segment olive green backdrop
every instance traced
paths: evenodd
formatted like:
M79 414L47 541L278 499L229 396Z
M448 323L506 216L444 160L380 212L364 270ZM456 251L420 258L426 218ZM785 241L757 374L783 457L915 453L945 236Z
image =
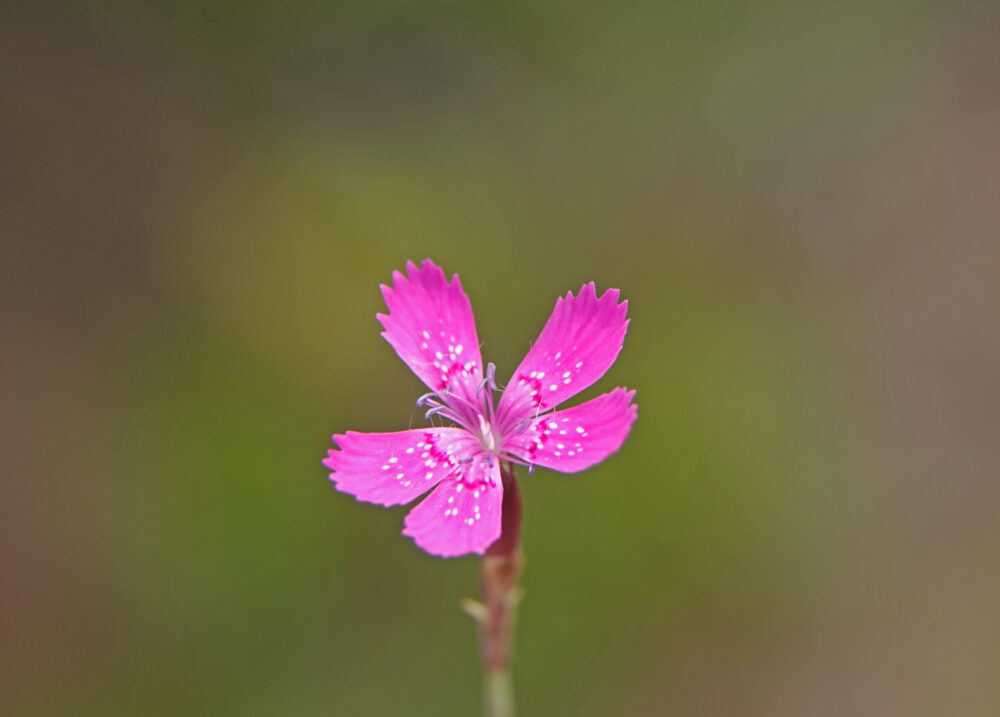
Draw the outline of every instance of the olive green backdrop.
M0 18L0 320L4 393L0 709L14 715L476 715L480 681L473 626L457 603L476 592L476 559L432 559L399 535L404 511L363 505L333 490L320 463L333 432L398 430L424 422L413 402L423 388L378 334L379 285L407 260L428 257L460 276L472 300L485 353L506 379L544 323L557 297L591 279L629 299L632 321L619 362L583 399L619 384L638 389L639 419L622 452L582 475L522 474L526 595L518 628L515 679L521 715L988 715L1000 711L1000 486L997 473L1000 235L1000 15L988 2L867 2L864 3L194 2L23 4Z

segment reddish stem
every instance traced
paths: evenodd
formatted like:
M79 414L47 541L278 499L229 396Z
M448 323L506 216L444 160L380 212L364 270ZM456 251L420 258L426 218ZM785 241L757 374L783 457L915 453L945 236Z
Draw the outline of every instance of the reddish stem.
M482 662L487 673L501 672L507 669L511 658L511 648L515 609L518 596L517 584L523 564L523 558L518 546L521 518L521 500L515 476L509 463L501 462L501 473L503 484L503 498L501 511L502 529L500 537L487 549L480 566L480 583L483 600L484 614L479 623L480 649Z

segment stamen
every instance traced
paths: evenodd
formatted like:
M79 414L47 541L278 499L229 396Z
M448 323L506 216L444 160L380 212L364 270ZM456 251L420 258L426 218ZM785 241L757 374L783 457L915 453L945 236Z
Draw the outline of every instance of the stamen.
M515 464L526 467L530 468L534 465L508 453L505 452L500 455L503 459Z
M516 425L512 431L514 435L521 433L529 427L535 419L530 417L524 419Z
M476 423L471 417L476 415L476 413L479 409L474 402L471 401L460 392L452 393L446 390L443 390L437 394L439 399L447 401L445 405L448 409L448 414L441 414L447 416L449 420L471 432L475 432L476 428ZM447 394L445 398L441 398L445 394Z
M497 390L497 385L495 379L495 373L496 367L493 362L489 362L487 366L486 375L479 385L476 392L477 398L483 391L488 385L492 392Z
M490 424L495 423L495 415L493 397L493 391L497 390L497 387L495 379L495 372L496 368L494 363L489 362L487 366L486 378L484 379L491 389L487 394L487 401L489 412Z
M421 407L425 405L430 405L431 400L436 399L440 400L435 392L429 392L422 395L417 399L416 404L417 407Z
M425 418L429 420L435 415L476 434L477 426L476 418L485 413L488 418L485 431L479 425L481 438L485 447L489 445L489 450L495 450L497 440L490 429L495 419L492 391L498 390L495 378L495 364L491 363L487 365L486 376L480 383L474 396L462 383L450 382L439 390L426 393L418 398L416 403L417 407L427 407ZM486 402L482 401L482 391L486 391Z
M435 405L426 412L425 413L425 419L429 420L431 416L438 415L459 424L460 422L451 410L447 405Z

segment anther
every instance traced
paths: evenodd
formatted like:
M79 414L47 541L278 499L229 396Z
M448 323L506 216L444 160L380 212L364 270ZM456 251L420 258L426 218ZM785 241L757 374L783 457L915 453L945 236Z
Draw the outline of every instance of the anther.
M493 391L499 390L498 389L495 379L496 366L493 362L489 362L487 366L486 374L485 378L481 381L477 390L477 396L481 394L484 388L487 386Z
M429 409L425 414L425 419L429 419L433 415L439 414L447 409L447 406L443 405L436 405Z

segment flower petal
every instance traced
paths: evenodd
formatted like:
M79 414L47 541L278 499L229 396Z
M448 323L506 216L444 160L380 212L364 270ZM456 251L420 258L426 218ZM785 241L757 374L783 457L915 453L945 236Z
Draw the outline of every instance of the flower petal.
M529 463L569 473L583 470L603 460L621 447L637 417L637 406L631 403L636 391L619 388L569 409L551 412L533 420L529 427L520 433L505 439L503 449Z
M406 515L403 534L413 538L417 545L429 553L444 557L453 557L469 553L482 554L501 534L501 509L503 490L498 462L480 457L462 466L463 470L460 475L442 482L434 492Z
M470 303L456 274L448 283L442 269L426 258L420 268L407 261L407 277L397 270L393 275L393 287L380 287L390 314L378 314L377 318L385 329L382 334L401 358L428 387L437 393L448 386L453 390L461 390L468 396L475 391L483 377L482 362L474 319Z
M526 417L548 410L588 387L600 378L614 362L621 349L629 320L625 318L627 310L627 301L618 304L619 293L618 289L609 289L598 299L595 286L592 282L583 286L575 298L572 293L558 299L553 312L535 343L514 373L503 394L498 411L498 420L503 431L510 430Z
M333 437L340 450L330 450L323 464L331 470L330 478L335 482L337 490L354 495L359 500L387 506L408 503L429 490L449 475L458 465L457 460L476 449L477 443L466 431L456 428L429 428L390 433L365 433L351 432Z

